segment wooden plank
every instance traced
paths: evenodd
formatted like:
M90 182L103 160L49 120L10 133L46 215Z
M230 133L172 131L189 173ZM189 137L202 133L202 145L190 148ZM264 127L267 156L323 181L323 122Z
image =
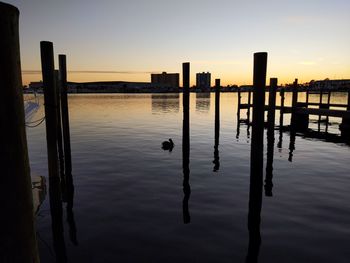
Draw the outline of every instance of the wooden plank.
M326 105L332 107L336 107L347 108L347 104L339 104L329 103L331 104L323 103L321 104L317 102L308 103L302 102L298 102L298 106L301 107L306 107L307 105L310 106L315 106Z
M296 113L301 114L318 115L336 117L350 117L350 111L337 110L325 109L304 108L296 108Z

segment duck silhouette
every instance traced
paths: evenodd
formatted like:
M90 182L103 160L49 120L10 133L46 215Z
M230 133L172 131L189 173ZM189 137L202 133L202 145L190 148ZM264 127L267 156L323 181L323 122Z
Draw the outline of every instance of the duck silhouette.
M170 137L169 141L166 141L162 142L162 149L165 150L169 150L171 152L174 146L174 144L171 138Z

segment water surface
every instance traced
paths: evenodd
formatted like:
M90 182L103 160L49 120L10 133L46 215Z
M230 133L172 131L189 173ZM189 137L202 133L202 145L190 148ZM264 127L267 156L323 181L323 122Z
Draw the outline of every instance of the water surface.
M188 201L189 223L185 224L183 214L182 119L182 94L136 94L70 95L69 100L73 171L75 189L73 213L76 229L76 243L72 235L71 217L68 225L66 210L63 216L66 253L69 262L245 262L248 250L249 236L247 227L250 171L250 131L245 124L237 125L237 93L222 93L221 99L219 154L219 168L214 171L214 115L215 103L214 94L190 94L190 173L189 182L191 193ZM293 150L288 132L281 134L276 129L274 147L272 196L263 196L261 216L261 243L258 262L349 262L350 226L350 154L350 146L297 136ZM35 174L47 177L47 165L45 129L44 123L38 127L27 129L31 168ZM37 229L42 262L54 262L55 254L48 197L47 195L37 215ZM176 145L171 152L161 150L161 142L171 137ZM339 119L330 119L329 132L339 133L338 129ZM43 106L31 118L40 119L43 115ZM346 97L339 95L333 102L345 103ZM291 96L287 93L286 104L290 104ZM289 124L290 117L285 115L285 124ZM241 111L241 117L246 118L246 111ZM306 94L300 94L300 101L304 100ZM266 140L264 149L266 162ZM277 111L276 122L280 119ZM311 124L315 129L318 124Z

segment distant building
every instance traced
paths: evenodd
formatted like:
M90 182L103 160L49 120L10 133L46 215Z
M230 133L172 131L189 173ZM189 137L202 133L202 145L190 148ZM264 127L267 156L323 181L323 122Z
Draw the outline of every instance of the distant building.
M310 89L315 90L345 90L350 89L350 80L348 79L334 80L326 79L324 80L319 80L313 81L315 80L310 81L309 86Z
M163 72L160 74L151 74L151 83L154 84L160 84L168 87L177 88L179 87L179 73L171 73Z
M211 85L211 73L207 72L208 73L202 72L204 73L197 73L196 76L196 88L202 91L210 91Z

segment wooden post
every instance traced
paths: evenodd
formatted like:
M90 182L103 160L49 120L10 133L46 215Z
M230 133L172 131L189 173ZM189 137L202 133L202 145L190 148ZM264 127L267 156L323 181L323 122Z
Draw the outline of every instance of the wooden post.
M329 90L327 94L327 106L326 104L325 108L330 109L330 103L331 95L331 91ZM329 117L327 114L326 119L326 134L328 131L329 121Z
M295 125L296 118L296 114L295 112L297 107L298 99L298 79L295 79L294 83L293 83L292 100L292 109L291 122L291 126Z
M306 108L308 108L309 98L309 90L307 90L306 93Z
M66 258L65 251L64 239L62 238L63 234L62 212L61 193L60 179L59 174L57 141L58 143L57 124L57 111L56 88L55 82L54 61L53 44L52 42L40 41L41 53L42 73L43 77L44 95L45 106L46 126L47 147L48 159L49 181L50 211L51 215L54 246L56 257L58 262L65 262Z
M45 111L46 123L46 127L47 147L48 157L49 179L54 178L54 180L59 180L58 157L57 141L58 137L57 132L57 122L58 124L57 115L56 85L55 81L54 62L53 46L52 42L42 41L41 43L40 41L41 53L42 72L44 91Z
M220 122L220 79L216 79L215 82L215 136L214 155L214 162L213 160L214 166L213 171L215 172L219 170L220 165L219 156L219 152L218 148L219 144Z
M69 120L68 97L67 76L66 59L66 55L61 54L59 57L59 70L60 76L61 98L60 102L61 104L62 121L63 139L64 148L65 178L65 190L67 206L66 208L67 214L67 220L69 227L70 238L73 244L77 245L78 244L76 231L77 232L74 216L73 208L74 204L74 187L72 173L71 147L70 142L70 129Z
M270 79L269 96L269 100L268 119L268 127L270 131L274 132L275 118L276 99L277 81L278 81L277 78L272 78Z
M247 123L249 126L250 122L250 118L251 106L251 93L253 92L249 91L248 94L248 102L247 117Z
M344 117L342 118L342 122L339 128L340 128L342 137L344 137L347 142L350 142L350 118ZM350 88L348 91L347 112L348 111L350 111Z
M319 109L323 108L323 90L321 87L320 91L319 104ZM321 115L319 115L318 124L320 130Z
M18 26L19 20L19 12L17 8L8 4L0 3L0 89L1 93L0 100L0 118L1 128L0 145L1 183L0 200L2 200L2 213L0 221L0 262L39 262L39 258L34 225L34 216L30 172L25 125L25 118L23 98L23 89L22 85Z
M298 79L295 79L294 83L293 84L292 102L292 111L295 111L297 106L298 98Z
M261 241L260 232L260 218L262 202L263 172L263 145L264 123L265 92L266 82L267 53L255 53L254 56L253 99L253 110L252 129L251 150L250 173L249 211L248 218L249 242L247 261L248 262L254 261L258 256Z
M285 96L285 92L284 88L281 88L280 91L281 102L280 105L281 103L280 108L280 130L282 130L283 126L283 120L284 108Z
M308 128L309 118L307 114L297 114L296 112L298 105L298 79L295 79L295 81L293 85L293 89L292 106L291 126L292 133L298 131L306 131Z
M69 113L68 105L67 84L67 77L66 60L66 56L64 55L59 55L59 69L60 73L61 95L61 99L62 121L63 136L64 146L65 168L66 179L69 180L68 176L71 176L72 170L71 149L70 140L70 136Z
M63 199L65 199L65 186L64 161L63 146L62 139L62 135L61 114L61 109L60 104L61 100L60 91L61 90L60 86L59 75L59 71L55 69L55 83L56 87L55 89L56 93L57 117L57 145L58 149L59 165L59 171L61 182L61 188Z
M240 118L241 102L241 91L239 87L238 90L237 97L238 95L237 99L238 99L237 111L237 122L240 122Z
M57 133L57 114L55 74L54 69L54 63L53 46L52 42L42 41L41 43L40 41L41 53L42 72L44 91L45 110L46 122L46 128L47 144L48 158L49 178L59 178L58 168Z
M189 208L188 204L191 192L189 181L190 171L189 167L190 145L190 141L189 118L189 98L190 76L190 63L186 62L188 63L183 63L183 142L182 146L183 158L183 190L184 194L183 203L183 219L185 224L189 224L191 219L190 217Z

